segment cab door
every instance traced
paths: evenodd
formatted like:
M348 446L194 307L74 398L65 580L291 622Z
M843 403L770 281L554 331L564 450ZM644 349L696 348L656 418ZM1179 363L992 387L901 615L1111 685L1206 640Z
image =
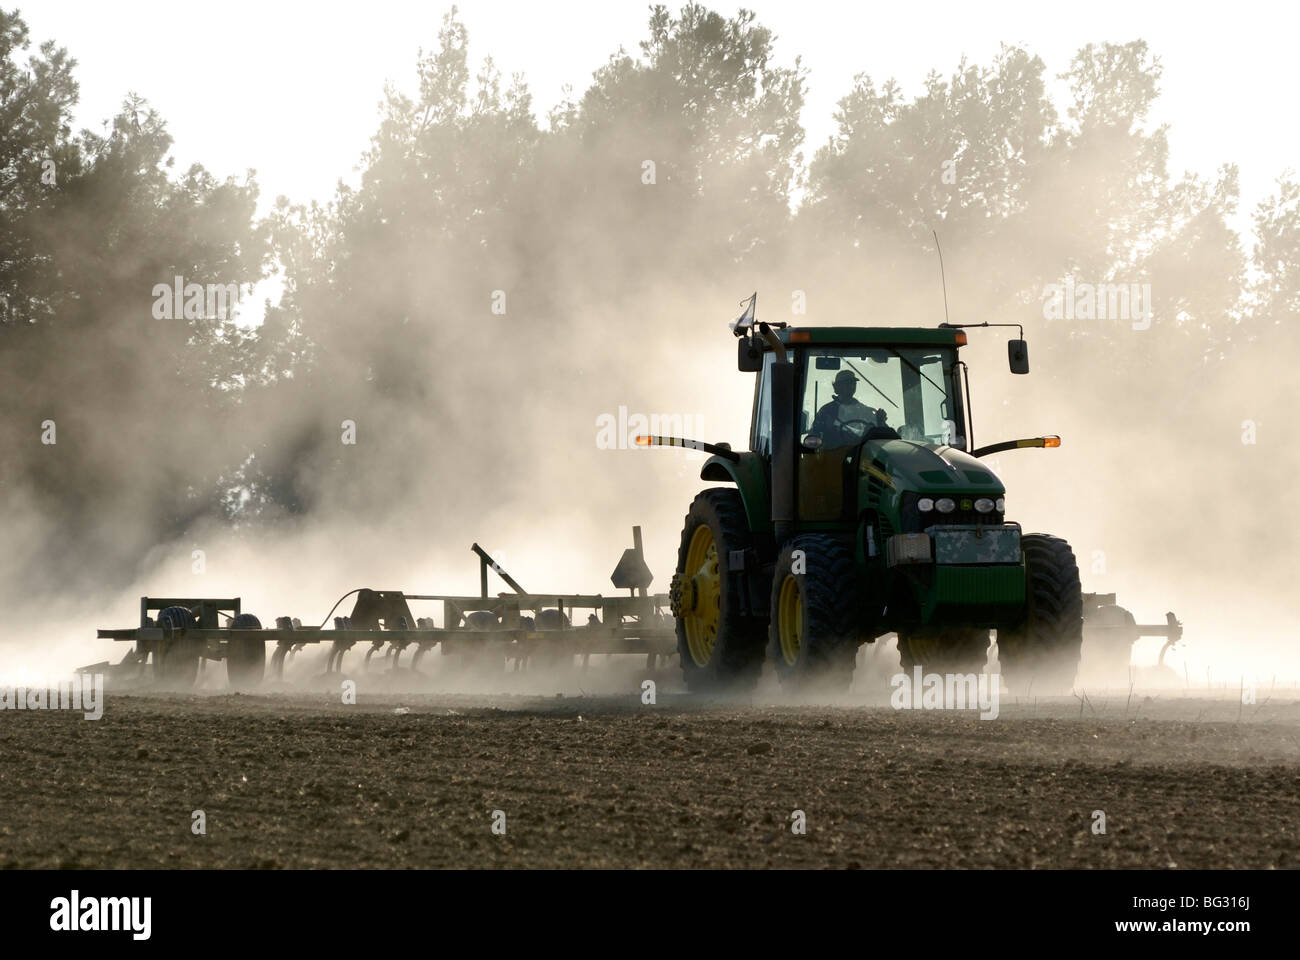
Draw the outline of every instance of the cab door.
M795 385L801 400L796 413L797 434L796 499L797 519L801 522L834 522L842 519L845 503L844 480L845 460L851 448L845 447L805 449L802 442L812 428L819 406L830 399L829 391L819 390L817 385L804 382L809 376L809 358L800 356L797 368L800 372L800 381Z

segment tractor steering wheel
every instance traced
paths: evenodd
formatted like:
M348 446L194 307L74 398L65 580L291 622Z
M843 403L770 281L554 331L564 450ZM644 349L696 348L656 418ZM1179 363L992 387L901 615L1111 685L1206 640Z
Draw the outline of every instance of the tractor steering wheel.
M844 446L862 439L870 429L877 425L866 419L849 419L836 421L835 425L841 441L835 446ZM849 429L850 424L860 425L860 429Z

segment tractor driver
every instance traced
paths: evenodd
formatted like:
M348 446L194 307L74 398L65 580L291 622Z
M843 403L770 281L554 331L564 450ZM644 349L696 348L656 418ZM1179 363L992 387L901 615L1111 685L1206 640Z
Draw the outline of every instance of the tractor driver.
M833 398L822 407L815 416L811 433L821 435L825 447L844 446L861 440L866 432L884 421L883 411L868 406L855 399L857 379L849 369L838 371L833 381Z

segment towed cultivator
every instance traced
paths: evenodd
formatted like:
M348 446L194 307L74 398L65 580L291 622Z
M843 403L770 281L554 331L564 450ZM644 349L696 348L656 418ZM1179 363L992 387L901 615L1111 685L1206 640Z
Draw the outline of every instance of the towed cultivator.
M331 644L325 673L341 673L344 656L356 645L364 646L366 668L379 653L388 668L400 669L403 654L410 648L409 670L417 670L423 657L437 645L442 655L458 657L463 666L500 673L511 662L515 670L571 664L580 655L585 665L591 654L641 654L652 669L661 657L675 653L676 641L667 595L646 593L653 576L644 562L640 527L633 527L634 546L625 552L610 578L617 588L629 590L629 596L529 594L476 543L472 548L480 562L481 596L420 595L364 588L347 593L334 606L356 595L351 614L333 618L333 628L305 626L296 618L280 616L272 629L241 609L241 599L141 597L139 628L98 630L98 638L135 643L133 649L116 665L106 662L81 668L81 673L111 670L116 679L143 677L151 666L156 679L174 687L194 685L205 661L224 661L231 687L255 687L267 674L267 650L270 645L270 677L280 680L285 663L309 644ZM442 603L441 625L431 616L415 617L411 604ZM489 568L501 576L514 592L488 595Z
M1083 593L1083 604L1084 663L1094 677L1123 679L1128 676L1133 645L1140 639L1146 637L1163 637L1165 641L1160 650L1156 668L1164 668L1166 654L1177 647L1182 638L1183 628L1173 612L1167 612L1165 624L1138 624L1130 611L1117 605L1115 594Z

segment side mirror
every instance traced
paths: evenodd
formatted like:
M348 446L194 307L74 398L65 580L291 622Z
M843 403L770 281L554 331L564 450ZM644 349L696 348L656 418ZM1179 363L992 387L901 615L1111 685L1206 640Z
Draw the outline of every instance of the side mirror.
M763 364L763 355L762 342L756 338L748 337L743 337L738 340L738 371L743 372L758 372L762 370Z
M1029 364L1027 346L1027 342L1022 339L1008 341L1008 352L1010 372L1014 374L1029 374Z

